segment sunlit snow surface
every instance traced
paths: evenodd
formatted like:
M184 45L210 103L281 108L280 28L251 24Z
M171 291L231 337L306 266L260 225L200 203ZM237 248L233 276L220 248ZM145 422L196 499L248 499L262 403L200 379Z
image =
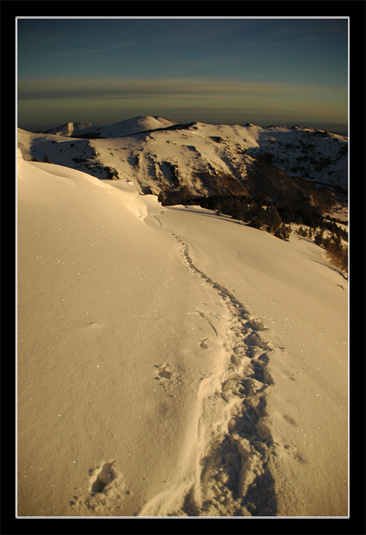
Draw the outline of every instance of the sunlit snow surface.
M17 511L19 516L340 516L348 515L348 469L347 450L348 428L348 282L327 263L321 248L292 234L288 243L231 219L196 207L163 208L152 195L138 195L131 172L121 181L103 181L71 168L24 160L18 150L17 201L17 370L18 374ZM19 139L25 157L29 134L20 132ZM58 143L73 143L60 137ZM123 143L134 144L133 137Z

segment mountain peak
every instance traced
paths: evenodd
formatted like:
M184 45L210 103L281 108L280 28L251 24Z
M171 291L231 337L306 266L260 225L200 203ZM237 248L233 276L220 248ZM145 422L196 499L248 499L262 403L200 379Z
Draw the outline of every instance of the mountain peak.
M98 129L98 126L90 122L72 122L70 121L55 128L48 130L46 133L68 137L72 137L74 135L78 136L86 132L94 131Z
M165 128L177 124L177 123L165 118L158 116L152 116L149 115L145 116L137 116L117 122L111 125L100 128L98 131L102 137L111 138L127 136L131 134L134 134L148 130L152 130L161 128Z

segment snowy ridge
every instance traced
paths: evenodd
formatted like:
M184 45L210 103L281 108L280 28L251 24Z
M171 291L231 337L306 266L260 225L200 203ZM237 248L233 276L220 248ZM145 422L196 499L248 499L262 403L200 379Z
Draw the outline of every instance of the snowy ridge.
M176 123L162 117L156 116L138 116L133 118L121 121L109 126L101 127L97 131L101 137L110 138L116 138L138 133L140 132L173 126Z
M258 147L251 148L248 153L255 155L282 169L291 176L295 176L313 180L347 189L348 157L347 137L336 134L302 127L284 128L272 127L267 129L261 129L257 134Z
M93 132L97 131L99 127L93 123L87 122L68 122L63 125L47 131L46 133L60 136L67 137L80 136L88 132Z
M280 170L289 185L292 176L305 179L315 188L319 185L337 186L346 192L348 188L348 144L347 137L301 127L288 128L280 127L265 128L253 125L212 125L198 122L180 126L164 118L145 116L124 121L95 131L106 139L71 139L65 144L68 134L64 133L64 137L29 133L26 142L28 153L41 160L46 153L53 163L78 168L99 178L115 178L131 180L137 185L142 193L158 194L167 190L187 191L194 196L220 194L238 194L251 195L256 189L256 174L263 174L263 169L266 165L265 174L274 177L272 181L275 187L281 181L274 176ZM21 143L26 134L21 130L19 136Z
M89 122L68 122L58 127L49 130L44 133L46 133L68 137L82 137L83 135L94 134L94 137L111 138L128 136L129 135L145 131L169 127L175 125L176 123L160 116L137 116L132 118L115 123L107 126L101 127Z

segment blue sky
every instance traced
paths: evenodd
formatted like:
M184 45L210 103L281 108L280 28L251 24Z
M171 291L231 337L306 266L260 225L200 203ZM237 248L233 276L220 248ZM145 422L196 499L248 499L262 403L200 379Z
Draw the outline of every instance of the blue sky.
M18 19L18 125L28 129L51 127L69 121L90 121L102 125L109 124L138 115L161 115L176 121L187 122L196 120L214 123L299 124L310 126L346 125L348 113L348 19L209 19L123 19Z

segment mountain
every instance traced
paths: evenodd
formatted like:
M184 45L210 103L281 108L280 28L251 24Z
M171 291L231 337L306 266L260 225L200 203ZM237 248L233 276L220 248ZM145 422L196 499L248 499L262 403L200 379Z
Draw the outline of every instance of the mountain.
M89 122L68 122L53 129L47 131L46 133L67 137L80 136L89 132L95 132L99 127Z
M54 163L82 170L98 178L115 178L134 182L141 193L150 193L165 196L168 204L181 203L190 198L238 195L254 199L262 199L264 204L274 202L278 205L295 207L316 206L322 211L327 210L336 203L345 202L348 186L348 140L345 136L297 126L292 128L273 126L266 128L250 124L242 125L214 125L197 122L186 124L179 124L160 117L140 116L95 130L96 139L79 139L66 136L47 134L34 134L19 130L19 143L25 158L43 160L45 155ZM87 131L85 137L90 138Z
M142 132L171 127L178 124L165 118L157 116L138 116L118 122L108 126L100 127L92 123L86 122L69 122L55 128L46 131L45 133L57 135L65 137L105 138L115 138L122 137Z
M176 123L162 117L156 116L138 116L133 118L121 121L111 125L100 128L97 131L102 138L116 138L138 133L140 132L152 130L169 127L175 125Z
M248 150L248 153L258 157L280 168L290 175L316 181L327 184L340 187L345 190L347 189L348 164L348 137L320 130L297 126L290 128L270 127L266 129L253 127L256 132L258 146Z

